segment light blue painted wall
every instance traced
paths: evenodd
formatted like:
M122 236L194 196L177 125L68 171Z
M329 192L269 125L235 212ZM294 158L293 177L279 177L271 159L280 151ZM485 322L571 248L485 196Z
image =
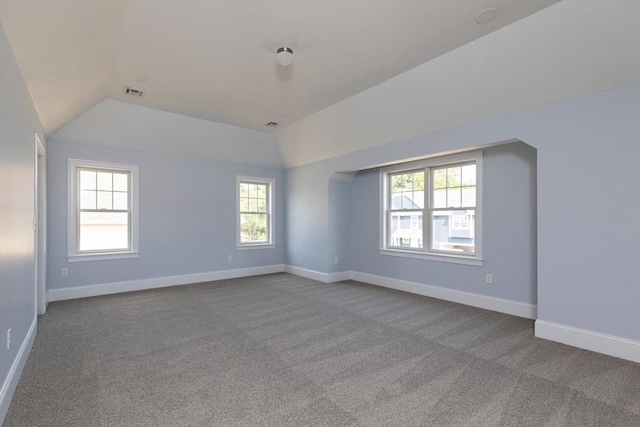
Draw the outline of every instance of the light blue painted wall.
M54 289L178 275L279 264L284 264L284 193L283 171L279 169L174 157L168 155L117 148L50 140L48 153L49 241L48 269L47 276L49 289ZM131 259L67 263L67 158L132 164L139 165L139 258ZM236 175L275 178L275 249L235 251ZM63 279L59 272L62 267L69 269L69 276ZM233 256L232 263L227 261L228 254Z
M286 264L302 267L316 271L328 272L331 259L335 256L330 244L331 240L328 234L329 230L328 206L329 176L321 164L313 164L305 167L286 170L286 194L285 198L286 208Z
M3 390L9 371L16 361L17 354L25 339L29 329L36 316L35 289L34 241L33 221L34 215L34 159L35 153L34 132L38 131L42 142L46 142L34 107L3 29L0 25L0 209L0 390ZM0 425L12 395L8 394L0 407ZM6 349L6 332L9 327L12 331L12 344L10 350Z
M287 259L295 266L326 272L336 252L336 246L327 237L329 180L334 172L355 171L390 162L514 139L521 140L537 149L537 219L537 248L538 252L537 297L539 319L640 341L640 167L640 84L635 83L613 89L523 111L499 116L447 130L350 153L339 157L287 170L288 212L296 217L287 222ZM496 273L496 280L503 276L511 277L508 259L486 259L486 268ZM501 297L532 301L531 293L496 287ZM359 260L358 268L375 271L379 256ZM368 231L378 235L377 218L368 218ZM455 272L449 283L467 278L463 267ZM422 283L443 286L417 273L410 273ZM504 245L496 235L486 235L488 245ZM610 228L601 226L603 218L619 226L613 233ZM400 274L396 264L387 270L391 278ZM351 241L352 257L357 253ZM360 191L352 191L353 198ZM499 185L508 185L505 179Z
M379 169L372 169L360 172L351 184L351 224L347 235L352 253L351 270L389 277L532 304L536 304L536 240L535 236L536 212L536 158L536 150L523 143L513 143L485 149L483 153L483 235L483 256L485 260L482 267L379 255L380 207L379 203L380 185ZM485 284L485 273L493 274L493 285Z
M355 254L353 253L351 243L352 239L350 226L352 191L352 181L356 174L339 174L333 174L329 182L328 194L329 198L329 239L331 251L329 262L328 272L337 272L346 270L352 268L352 258Z

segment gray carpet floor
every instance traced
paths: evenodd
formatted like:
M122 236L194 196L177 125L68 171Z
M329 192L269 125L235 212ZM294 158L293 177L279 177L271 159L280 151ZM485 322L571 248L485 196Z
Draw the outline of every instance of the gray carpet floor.
M8 413L4 426L155 426L258 425L460 426L640 426L640 365L532 337L533 321L351 281L325 284L286 274L269 275L52 303L38 322L38 335Z

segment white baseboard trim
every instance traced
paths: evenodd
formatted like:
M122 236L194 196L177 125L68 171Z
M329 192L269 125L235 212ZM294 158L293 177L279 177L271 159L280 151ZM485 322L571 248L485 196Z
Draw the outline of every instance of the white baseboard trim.
M49 302L112 294L189 284L267 274L281 272L285 271L285 266L282 264L273 265L199 273L126 281L83 286L54 289L50 289L48 293L49 298Z
M333 273L324 273L313 270L303 268L289 265L285 265L285 271L288 273L299 276L325 283L332 283L345 280L349 280L351 277L351 271L345 271Z
M541 338L596 352L640 363L640 341L633 340L569 326L541 320L536 320L535 325L535 336Z
M344 271L340 272L330 273L327 276L328 282L326 283L331 283L349 280L352 278L352 272L350 271Z
M34 318L25 338L8 373L7 377L0 391L0 426L2 425L7 414L16 388L34 342L37 332L37 318Z
M325 283L332 283L345 280L354 280L383 287L389 288L463 304L535 320L537 316L537 306L530 304L460 291L381 276L354 271L347 271L332 273L325 273L289 265L285 265L285 272Z
M458 303L499 312L516 316L532 319L536 319L537 315L537 306L530 304L460 291L429 285L359 272L352 271L349 277L353 280L384 287Z

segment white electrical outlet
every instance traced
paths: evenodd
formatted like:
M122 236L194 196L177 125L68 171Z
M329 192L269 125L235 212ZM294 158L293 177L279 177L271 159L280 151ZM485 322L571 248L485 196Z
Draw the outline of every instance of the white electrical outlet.
M61 271L61 277L68 277L68 268L62 268Z
M232 262L233 258L232 255L228 255L228 262Z
M493 283L493 279L492 274L486 274L485 279L485 280L487 284L491 284Z
M10 350L11 342L11 330L10 327L7 331L6 342L7 350Z

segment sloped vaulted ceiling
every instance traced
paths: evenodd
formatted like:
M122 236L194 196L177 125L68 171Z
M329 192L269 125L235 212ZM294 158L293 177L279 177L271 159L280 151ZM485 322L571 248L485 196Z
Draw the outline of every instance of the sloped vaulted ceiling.
M126 9L126 2L82 1L2 1L0 3L0 17L46 133L51 134L63 125L107 97L116 61Z
M280 1L276 0L158 1L93 0L89 1L43 0L1 0L0 17L46 132L50 135L79 114L106 98L203 119L269 132L265 124L272 121L287 125L553 4L559 0L484 0L420 1L410 0ZM275 64L275 50L283 44L294 49L294 64L285 68ZM496 19L483 25L474 22L479 11L495 6L500 12ZM123 86L132 86L145 92L141 99L123 95Z
M640 1L616 0L591 1L579 0L564 0L555 5L441 56L369 89L300 120L276 132L283 163L288 168L415 136L428 134L503 114L544 105L611 88L640 81Z

